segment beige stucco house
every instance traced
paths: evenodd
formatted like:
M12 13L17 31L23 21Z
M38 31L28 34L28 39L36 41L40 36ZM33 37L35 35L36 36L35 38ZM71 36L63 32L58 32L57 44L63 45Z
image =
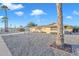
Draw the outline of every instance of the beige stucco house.
M30 32L38 32L51 33L57 33L57 24L51 24L47 25L41 26L30 27ZM72 32L73 30L73 28L71 26L67 25L64 26L64 31Z

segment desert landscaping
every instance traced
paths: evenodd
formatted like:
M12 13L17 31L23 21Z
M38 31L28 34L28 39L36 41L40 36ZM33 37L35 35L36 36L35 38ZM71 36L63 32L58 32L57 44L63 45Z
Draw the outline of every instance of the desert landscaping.
M70 44L71 44L73 48L73 52L72 53L68 53L68 52L57 49L52 47L52 48L48 45L52 44L55 40L55 36L57 35L52 34L38 33L23 32L21 33L16 33L12 34L14 33L10 34L1 34L2 39L3 41L6 45L9 50L9 53L10 51L11 55L16 56L74 56L72 55L76 56L74 55L78 56L79 54L78 52L79 48L79 39L78 41L79 35L69 35L71 34L67 35L64 35L65 39L64 38L65 42L65 43Z

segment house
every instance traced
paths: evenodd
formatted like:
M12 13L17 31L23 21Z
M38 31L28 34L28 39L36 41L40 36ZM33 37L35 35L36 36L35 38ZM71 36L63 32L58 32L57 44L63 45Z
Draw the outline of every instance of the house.
M64 25L64 30L65 34L67 32L73 32L74 28L70 25Z
M79 34L79 26L73 26L73 33L77 33L78 32Z
M30 32L37 32L50 33L57 33L57 24L55 23L53 23L48 25L38 26L30 27ZM73 30L72 26L69 25L65 25L64 28L64 32L69 31L67 32L72 32Z

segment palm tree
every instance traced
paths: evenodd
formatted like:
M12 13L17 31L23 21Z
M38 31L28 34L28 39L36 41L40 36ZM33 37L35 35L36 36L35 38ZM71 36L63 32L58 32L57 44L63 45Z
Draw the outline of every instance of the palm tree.
M2 6L1 7L2 10L3 8L5 16L2 18L4 20L1 22L4 22L5 28L5 32L8 32L8 21L7 10L9 10L7 6L4 5Z
M58 17L57 26L58 31L57 34L57 38L55 42L56 44L56 46L61 47L63 47L64 43L63 30L63 23L62 10L62 4L61 3L57 3L56 5Z

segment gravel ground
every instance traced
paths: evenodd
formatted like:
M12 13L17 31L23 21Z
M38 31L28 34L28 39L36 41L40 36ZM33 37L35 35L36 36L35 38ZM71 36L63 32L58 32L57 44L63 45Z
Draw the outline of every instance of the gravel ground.
M59 56L64 55L68 55L69 57L69 54L61 51L54 50L48 46L49 44L54 42L55 38L55 35L46 34L42 33L25 33L25 34L11 35L6 36L2 36L7 46L11 52L13 56L53 56L58 55ZM79 34L78 36L76 35L65 35L65 43L72 44L74 48L78 48L79 47L78 43L79 45ZM77 51L76 53L73 54L78 55Z

